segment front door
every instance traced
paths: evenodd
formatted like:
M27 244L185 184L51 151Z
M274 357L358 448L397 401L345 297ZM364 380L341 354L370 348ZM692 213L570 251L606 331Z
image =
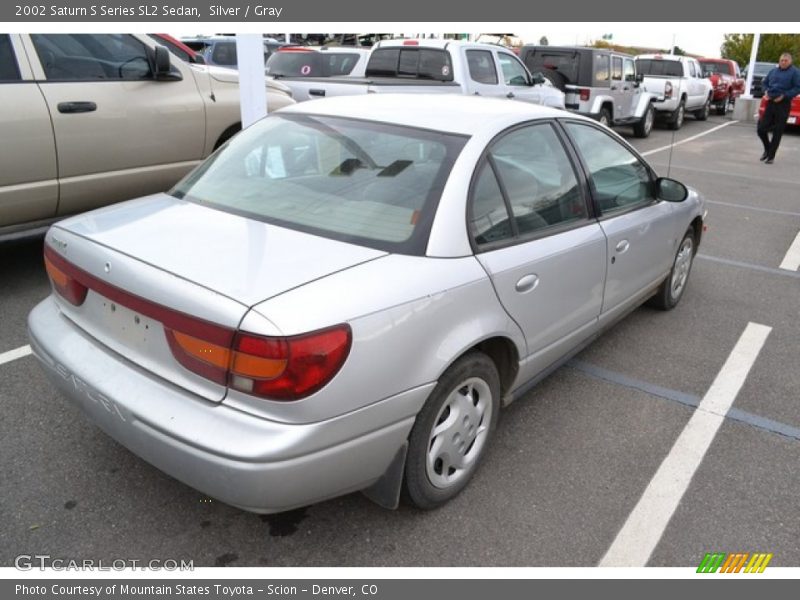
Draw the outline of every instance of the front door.
M156 81L153 76L145 44L134 36L114 34L32 34L29 54L38 60L43 79L39 86L50 110L57 151L60 187L59 214L71 214L112 202L168 189L202 157L205 141L205 109L193 76L187 64L174 59L173 67L180 76L180 80Z

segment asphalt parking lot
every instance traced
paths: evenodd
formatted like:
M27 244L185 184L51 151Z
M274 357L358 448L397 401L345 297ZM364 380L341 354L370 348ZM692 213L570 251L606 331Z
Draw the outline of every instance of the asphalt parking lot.
M800 272L792 251L800 232L800 131L787 132L774 165L762 165L754 126L714 115L704 123L689 118L679 133L657 128L646 141L626 136L664 176L668 173L703 192L709 200L708 226L683 302L671 313L640 308L504 412L487 458L472 483L457 499L437 511L382 510L358 493L281 515L254 516L211 500L151 467L103 434L56 394L33 357L19 350L27 344L25 320L33 305L49 293L39 240L0 246L0 566L11 566L19 554L45 554L66 559L193 560L195 566L585 566L612 563L610 548L631 562L651 566L697 566L706 552L772 552L771 566L800 566ZM708 451L695 456L697 468L679 473L661 465L681 465L683 432L691 419L716 412L705 403L722 388L729 390L732 409L719 411L719 429L710 431ZM729 370L730 359L749 323L760 325L763 343L744 345L745 358ZM677 495L677 508L665 516L659 484ZM725 383L737 373L744 378L741 388Z

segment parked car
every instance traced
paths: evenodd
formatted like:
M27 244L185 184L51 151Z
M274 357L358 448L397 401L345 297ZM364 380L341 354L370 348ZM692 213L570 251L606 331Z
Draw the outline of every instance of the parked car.
M728 59L702 58L698 60L703 70L703 75L709 78L713 90L712 103L715 107L717 114L724 115L729 111L737 98L744 93L745 82L741 75L738 62Z
M751 96L758 98L763 97L762 80L769 73L771 69L775 68L778 64L767 62L754 62L753 74L751 84ZM742 70L742 76L746 81L748 72L749 65Z
M146 36L98 34L0 34L0 77L5 109L0 116L0 139L4 140L0 158L0 241L40 234L55 220L96 207L149 193L166 190L241 128L237 72L170 59L169 51ZM293 102L286 88L277 82L267 82L268 106L272 111Z
M395 93L440 93L500 97L564 109L564 94L539 75L532 75L512 51L501 46L459 41L427 39L401 39L377 42L370 52L364 77L281 77L280 81L289 86L295 99L299 101L323 97Z
M181 38L181 42L202 56L207 64L234 69L238 67L236 40L234 36L200 36L196 37ZM264 59L265 63L275 51L290 44L272 39L264 39Z
M791 102L789 115L787 118L787 124L790 126L796 126L800 125L800 96L795 96ZM759 119L762 118L768 102L770 102L762 95L758 113Z
M496 99L418 94L348 97L294 104L249 127L166 194L153 195L59 222L45 236L45 259L54 292L29 314L30 345L56 387L112 437L172 476L223 502L256 512L282 511L359 490L384 506L396 507L402 485L413 505L430 509L456 496L472 477L493 436L501 408L643 301L668 310L682 300L703 227L703 197L674 180L660 177L619 135L590 119L553 109Z
M346 47L333 47L287 46L273 53L269 58L266 64L266 74L274 78L293 77L364 77L368 57L370 52L368 48Z
M634 57L607 49L580 47L562 47L526 45L520 51L520 57L531 72L541 72L554 86L566 93L565 104L567 110L592 117L607 126L632 125L635 136L643 138L648 137L653 127L654 117L653 102L658 99L658 95L647 92L641 84L643 77L636 72Z
M686 111L692 113L698 121L708 120L713 93L711 82L703 74L701 66L696 59L686 56L654 54L643 54L636 57L637 72L642 73L646 90L664 99L654 102L657 117L666 123L670 129L677 130L682 127Z

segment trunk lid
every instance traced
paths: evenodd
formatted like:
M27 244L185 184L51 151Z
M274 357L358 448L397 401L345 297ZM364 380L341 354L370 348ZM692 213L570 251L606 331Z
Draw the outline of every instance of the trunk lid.
M385 255L385 252L301 233L159 194L112 206L60 222L50 229L45 242L52 254L78 269L78 276L90 291L77 307L56 292L55 297L63 314L90 336L137 365L212 401L222 401L227 389L224 381L211 381L182 366L171 349L168 330L186 317L212 327L218 343L225 347L225 332L232 337L253 305L315 280ZM274 336L282 333L264 318L253 332Z

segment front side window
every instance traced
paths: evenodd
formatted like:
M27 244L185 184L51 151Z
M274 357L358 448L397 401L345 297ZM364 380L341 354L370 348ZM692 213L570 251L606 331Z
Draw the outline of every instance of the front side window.
M498 78L492 53L484 50L468 50L466 53L470 76L473 81L484 84L498 84Z
M492 144L476 180L470 200L469 223L472 236L478 246L515 238L526 239L543 233L552 228L586 221L588 214L571 162L552 126L547 123L520 128L507 134Z
M529 85L529 79L527 71L517 58L504 52L499 52L498 57L506 85L517 86L525 86Z
M93 80L138 80L152 77L149 59L144 45L131 36L116 34L32 34L31 37L48 80L80 81Z
M646 205L655 200L654 188L649 171L639 158L619 142L596 127L581 123L570 122L565 125L589 171L592 191L599 208L604 214L623 211Z
M629 82L635 81L635 65L633 59L623 59L623 77L624 81Z
M18 81L21 79L13 48L12 48L9 35L0 35L0 82Z
M263 221L340 240L406 254L423 254L427 244L427 238L440 195L453 164L467 137L397 126L321 116L291 116L273 115L255 124L231 140L224 150L215 154L172 190L173 195Z

